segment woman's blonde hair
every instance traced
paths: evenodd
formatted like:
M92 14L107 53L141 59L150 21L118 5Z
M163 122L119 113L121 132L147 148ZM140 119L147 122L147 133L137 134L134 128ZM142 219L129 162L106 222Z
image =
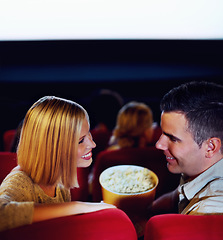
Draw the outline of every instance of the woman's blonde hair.
M146 129L152 128L153 120L153 116L152 111L149 106L143 103L139 102L132 101L123 106L120 110L117 117L116 127L115 127L112 138L111 137L111 142L116 142L121 148L124 147L137 147L139 144L140 137L144 134Z
M28 111L25 117L23 124L19 143L17 151L18 157L18 163L23 171L29 175L35 183L41 184L52 185L57 183L60 181L67 188L78 186L77 177L77 148L79 141L82 123L85 118L89 121L87 112L82 106L72 101L52 96L47 96L38 100Z

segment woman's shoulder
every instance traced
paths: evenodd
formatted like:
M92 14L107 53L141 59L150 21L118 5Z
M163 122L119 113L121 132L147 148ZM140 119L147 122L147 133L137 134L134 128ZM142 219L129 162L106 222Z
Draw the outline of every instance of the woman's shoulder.
M16 201L31 200L33 199L34 192L34 188L32 180L29 177L25 172L21 171L13 170L13 171L9 173L5 179L3 181L0 187L0 195L5 196L7 196L12 200Z
M15 169L13 169L6 177L3 181L1 185L1 189L4 188L9 188L13 189L17 188L19 190L26 189L30 189L31 186L32 188L33 183L30 177L23 171Z
M29 182L31 183L32 181L30 177L23 171L17 168L16 168L12 170L6 177L3 181L3 182L6 181L10 180L12 181L16 181L21 182L19 181L25 182Z

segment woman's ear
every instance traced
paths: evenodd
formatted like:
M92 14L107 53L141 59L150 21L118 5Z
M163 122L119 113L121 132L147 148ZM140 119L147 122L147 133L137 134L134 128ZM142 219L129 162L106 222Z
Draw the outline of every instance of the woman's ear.
M210 138L207 142L207 148L205 156L208 158L210 158L218 152L220 151L221 147L221 140L218 138Z

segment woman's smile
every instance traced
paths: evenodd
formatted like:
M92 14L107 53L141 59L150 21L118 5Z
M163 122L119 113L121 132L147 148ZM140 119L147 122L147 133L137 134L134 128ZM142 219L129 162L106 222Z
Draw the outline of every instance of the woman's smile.
M90 160L92 157L92 151L89 151L89 152L81 157L82 159L86 160Z

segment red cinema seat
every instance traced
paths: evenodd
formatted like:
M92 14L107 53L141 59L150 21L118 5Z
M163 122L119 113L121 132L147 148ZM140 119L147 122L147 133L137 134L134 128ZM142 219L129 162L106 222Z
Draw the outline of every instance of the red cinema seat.
M171 214L163 214L154 216L147 222L144 236L144 240L186 240L190 239L195 240L223 240L223 215L198 215L200 216L193 215Z
M16 153L8 152L0 152L0 184L4 179L10 172L13 168L17 166L17 155Z
M78 180L79 188L74 188L70 189L71 195L71 200L74 201L88 201L89 199L88 181L88 177L90 170L89 168L77 168L77 176Z
M4 151L11 151L12 144L13 144L16 133L16 130L14 129L10 129L12 130L8 130L4 132L3 137Z
M66 217L56 218L49 220L38 222L31 224L0 232L0 239L3 240L13 239L20 240L47 240L51 239L56 240L99 240L137 240L137 237L135 229L132 223L125 213L118 209L107 209L99 211L85 214L68 216Z

